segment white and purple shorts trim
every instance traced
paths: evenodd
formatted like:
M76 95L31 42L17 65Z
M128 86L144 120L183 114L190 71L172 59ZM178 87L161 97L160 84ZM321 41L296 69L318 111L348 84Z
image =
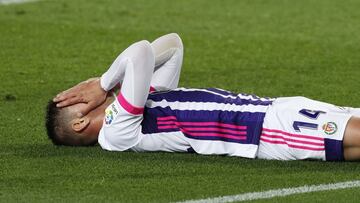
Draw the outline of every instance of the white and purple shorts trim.
M351 118L353 109L345 107L340 107L330 104L313 100L303 97L284 97L275 100L266 113L264 120L257 157L261 159L292 160L313 159L317 159L329 161L340 161L344 160L343 151L343 137L348 120Z

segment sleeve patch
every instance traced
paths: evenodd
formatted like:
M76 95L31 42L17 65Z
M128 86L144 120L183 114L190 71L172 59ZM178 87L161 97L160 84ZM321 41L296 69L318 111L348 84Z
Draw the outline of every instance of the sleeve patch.
M115 104L113 102L105 111L105 117L104 121L106 125L110 125L114 119L115 117L119 112Z

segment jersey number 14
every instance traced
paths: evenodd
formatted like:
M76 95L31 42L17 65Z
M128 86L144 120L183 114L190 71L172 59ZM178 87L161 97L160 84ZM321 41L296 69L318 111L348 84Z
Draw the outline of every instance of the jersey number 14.
M305 122L299 121L295 121L294 120L293 125L294 130L300 132L300 128L304 128L308 129L317 130L318 128L318 124L314 123ZM306 117L311 119L316 120L320 114L324 114L327 112L321 111L311 110L307 109L303 109L299 111L300 114Z

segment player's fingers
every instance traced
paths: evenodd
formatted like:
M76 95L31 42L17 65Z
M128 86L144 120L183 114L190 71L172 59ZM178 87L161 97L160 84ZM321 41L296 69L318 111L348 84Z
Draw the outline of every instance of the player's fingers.
M58 102L61 101L62 97L62 96L64 92L61 92L57 94L53 99L54 102Z
M97 107L96 103L92 102L88 102L90 103L87 103L87 105L83 106L80 108L79 107L79 112L77 113L77 117L81 118L82 117L86 115L91 111Z
M75 97L67 98L67 99L62 101L56 104L58 105L55 106L60 107L64 107L75 104L79 103L83 103L84 102L83 98L81 98L77 96Z
M53 102L60 102L61 101L59 97L57 97L57 96L53 98Z
M76 97L77 95L73 92L69 91L65 91L63 92L62 92L57 95L56 96L53 100L54 102L58 102L68 99L72 97Z
M73 88L68 90L67 90L61 93L56 97L57 99L57 100L61 101L66 100L73 97L77 97L81 98L83 97L83 93L82 92L84 91L77 89L79 88Z
M86 90L85 84L80 83L80 84L77 85L71 88L61 92L55 96L56 97L52 100L55 102L59 102L67 99L71 97L75 97L76 96L83 91Z

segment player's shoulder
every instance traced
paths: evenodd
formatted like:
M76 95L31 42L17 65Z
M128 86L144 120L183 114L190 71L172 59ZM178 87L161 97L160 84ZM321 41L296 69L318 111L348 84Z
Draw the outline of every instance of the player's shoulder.
M138 143L141 138L141 127L142 115L133 115L123 108L117 100L116 100L106 108L102 127L99 134L98 141L102 148L107 150L116 151L123 151L128 149Z

